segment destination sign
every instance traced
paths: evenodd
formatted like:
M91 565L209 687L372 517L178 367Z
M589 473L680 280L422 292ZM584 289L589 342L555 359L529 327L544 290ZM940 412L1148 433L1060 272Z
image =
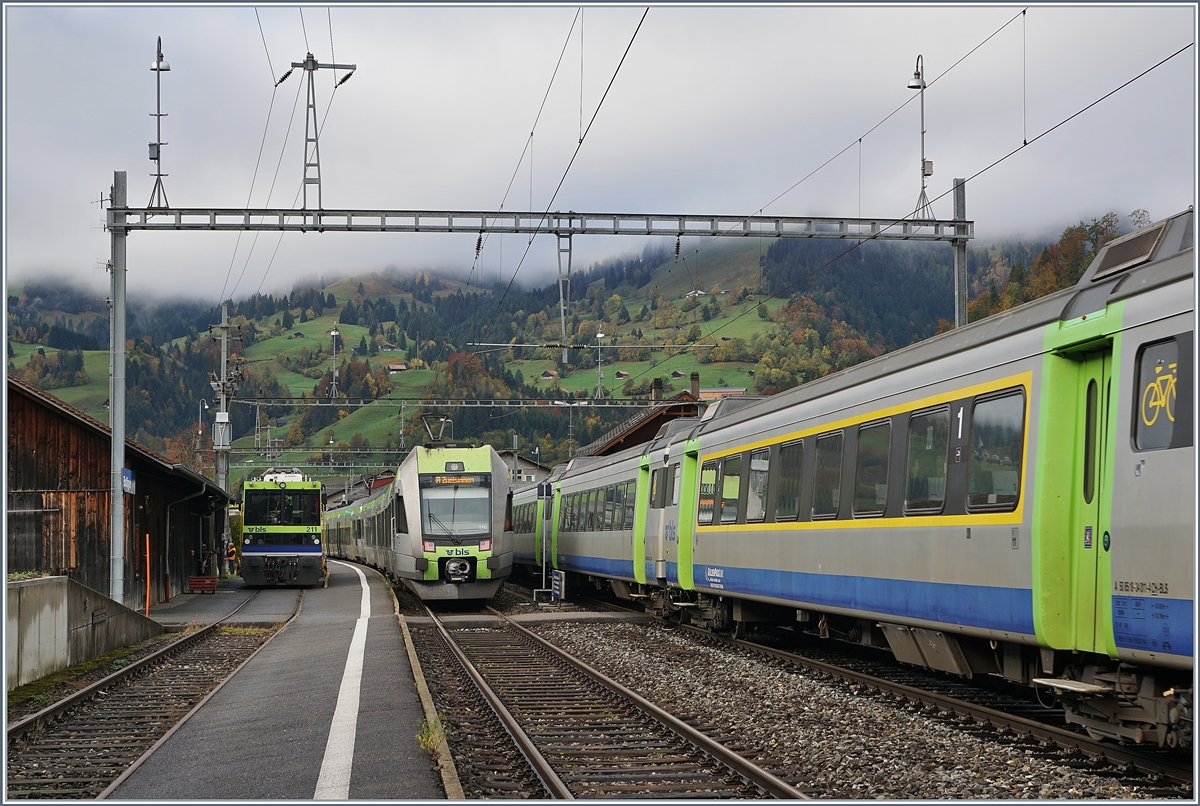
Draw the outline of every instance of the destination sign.
M490 487L490 474L422 474L420 478L420 487L429 487L466 486L483 487Z

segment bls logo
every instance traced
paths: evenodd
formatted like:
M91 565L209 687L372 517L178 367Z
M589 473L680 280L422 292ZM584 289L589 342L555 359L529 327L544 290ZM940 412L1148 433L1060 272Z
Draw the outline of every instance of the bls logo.
M446 550L446 556L469 556L471 551L467 548L462 548L448 547Z

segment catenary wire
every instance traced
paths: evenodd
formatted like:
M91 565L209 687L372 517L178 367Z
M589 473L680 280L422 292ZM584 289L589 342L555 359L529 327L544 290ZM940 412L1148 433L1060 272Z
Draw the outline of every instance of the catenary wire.
M966 182L972 181L1064 125L1193 47L1194 43L1189 43L1176 51L1065 118L1036 136L967 177ZM700 338L709 338L761 306L768 300L775 298L782 298L780 294L786 293L816 274L862 246L866 242L876 240L896 225L892 224L882 228L879 232L866 237L840 254L821 264L779 291L767 296L765 300L749 308L718 327L711 330ZM675 356L668 356L655 367L649 367L638 374L630 377L629 380L636 380ZM933 198L931 202L940 200L953 192L952 188ZM687 347L693 346L696 342L691 342Z
M913 95L866 131L856 140L849 143L796 182L760 207L754 215L761 214L764 210L780 200L843 155L858 142L872 133L920 96ZM1023 16L1024 10L1007 21L936 77L929 82L928 86L931 87L1015 21L1019 17ZM698 252L713 242L717 236L712 236L692 250L691 254ZM734 223L731 229L739 225Z
M564 56L575 26L579 20L582 13L582 7L576 13L566 37L555 67L540 105L524 148L515 167L509 183L498 209L502 210L527 153L530 153L530 196L532 201L532 154L533 137ZM479 250L472 265L467 282L468 287L483 250L486 246L491 234L490 230L484 236L479 246ZM457 320L457 310L454 318Z
M594 123L621 69L649 11L649 6L644 12L601 99L572 156L546 208L541 217L533 235L538 234L542 224L546 221L550 209L553 205L581 149L582 145ZM508 294L530 250L532 243L532 236L513 274L500 299L496 302L494 311L492 316L484 327L483 332L487 332L499 311L501 305Z

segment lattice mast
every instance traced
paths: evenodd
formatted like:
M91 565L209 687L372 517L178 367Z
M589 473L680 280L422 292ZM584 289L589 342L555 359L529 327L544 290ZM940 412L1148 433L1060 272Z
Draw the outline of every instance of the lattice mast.
M161 147L167 144L161 141L161 118L167 115L161 112L161 73L170 71L170 67L164 58L161 43L161 37L157 38L156 60L152 64L150 69L156 73L156 113L149 113L156 118L156 141L149 144L149 159L155 163L155 182L147 208L164 208L169 207L162 179L165 174L161 170Z
M316 113L315 72L320 69L350 70L347 74L335 84L335 89L349 79L357 68L355 64L318 63L310 51L303 62L290 64L293 69L302 68L307 72L307 97L305 145L304 152L303 209L310 209L308 198L309 185L316 185L317 209L322 209L319 146L319 132L320 126Z

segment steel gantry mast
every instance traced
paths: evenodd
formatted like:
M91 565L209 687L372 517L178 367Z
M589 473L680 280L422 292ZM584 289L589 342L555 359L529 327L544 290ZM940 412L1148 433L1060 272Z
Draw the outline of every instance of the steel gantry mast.
M310 51L303 62L291 62L292 69L302 68L306 71L307 90L306 128L304 156L303 209L309 209L308 189L310 185L316 185L317 209L322 209L319 145L320 123L316 116L315 72L320 69L350 70L335 86L335 89L349 79L357 68L355 64L318 63Z

